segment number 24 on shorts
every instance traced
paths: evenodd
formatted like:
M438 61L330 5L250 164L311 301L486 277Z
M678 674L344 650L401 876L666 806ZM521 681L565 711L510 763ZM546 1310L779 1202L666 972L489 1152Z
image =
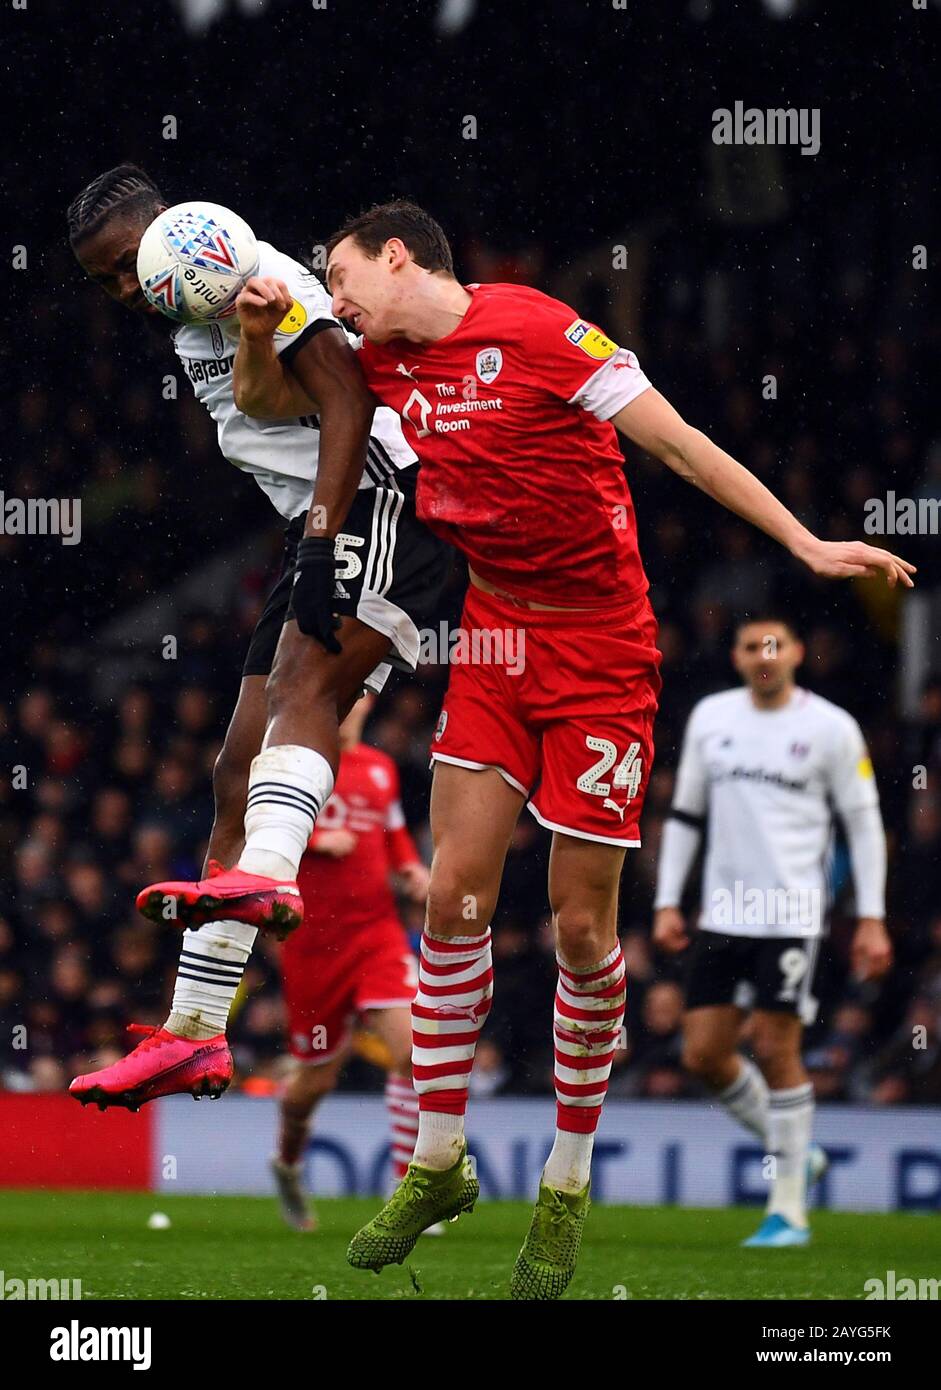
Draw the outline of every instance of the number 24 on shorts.
M632 741L618 764L610 783L603 780L618 759L618 748L612 741L586 734L586 745L590 751L602 754L597 761L577 779L576 785L579 790L603 797L609 797L613 786L617 789L626 788L626 801L633 799L637 794L642 777L642 760L639 755L641 743Z

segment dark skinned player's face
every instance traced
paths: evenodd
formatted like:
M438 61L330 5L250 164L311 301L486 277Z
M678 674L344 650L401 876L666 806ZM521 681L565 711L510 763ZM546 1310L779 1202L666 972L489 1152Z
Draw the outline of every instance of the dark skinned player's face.
M136 262L138 247L147 223L141 223L138 219L115 217L106 222L101 229L79 242L75 249L76 257L88 277L103 288L109 296L135 312L150 316L159 316L159 310L149 304L143 294L137 277Z

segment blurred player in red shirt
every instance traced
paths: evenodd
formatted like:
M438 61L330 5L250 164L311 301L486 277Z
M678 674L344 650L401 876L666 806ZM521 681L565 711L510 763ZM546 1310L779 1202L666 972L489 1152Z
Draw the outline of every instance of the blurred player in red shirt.
M394 874L410 899L425 903L429 877L404 822L396 766L386 754L361 742L362 730L374 703L373 695L361 697L339 728L341 755L336 785L317 822L297 877L305 902L304 922L282 947L281 965L290 1052L297 1063L281 1097L278 1151L271 1162L285 1221L299 1231L315 1229L302 1188L303 1159L314 1109L335 1087L352 1043L354 1026L358 1023L382 1042L388 1061L386 1100L390 1120L392 1167L396 1181L402 1178L411 1159L418 1125L418 1102L412 1085L410 1008L417 984L416 962L398 915L391 883Z
M564 304L529 287L509 284L462 285L455 277L450 247L438 223L414 203L377 206L349 222L328 241L327 281L334 314L364 336L358 359L374 396L398 412L420 461L416 506L420 519L467 555L471 581L435 743L431 816L435 850L413 1019L413 1076L421 1104L414 1163L388 1205L353 1238L348 1257L356 1267L375 1268L404 1259L424 1225L472 1208L478 1192L463 1140L467 1081L493 989L489 929L510 836L524 804L553 834L548 887L558 947L559 976L554 1032L557 1135L542 1176L534 1218L511 1279L513 1298L557 1299L572 1278L588 1206L592 1143L624 1019L624 965L617 938L618 889L625 851L640 844L639 820L652 759L652 728L660 686L656 629L637 543L635 516L616 431L783 545L817 575L837 578L884 573L890 585L910 583L910 566L884 549L817 539L749 471L685 421L651 385L633 354ZM313 401L314 384L277 358L272 337L291 297L276 279L252 279L239 297L240 338L234 369L236 399L259 413L298 387Z

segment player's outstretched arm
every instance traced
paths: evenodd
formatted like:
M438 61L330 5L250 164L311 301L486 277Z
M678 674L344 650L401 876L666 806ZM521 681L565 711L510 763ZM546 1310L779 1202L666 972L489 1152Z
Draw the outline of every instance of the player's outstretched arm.
M910 589L915 567L890 552L863 542L826 542L813 535L752 473L686 422L661 394L652 388L644 391L611 419L616 428L645 451L657 457L719 503L767 533L820 576L831 578L870 577L882 573L891 587L900 582Z

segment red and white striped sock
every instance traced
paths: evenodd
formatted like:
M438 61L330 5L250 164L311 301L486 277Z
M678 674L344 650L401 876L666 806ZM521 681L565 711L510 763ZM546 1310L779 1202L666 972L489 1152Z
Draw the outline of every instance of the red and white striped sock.
M557 1127L555 1141L543 1174L543 1181L554 1189L572 1193L580 1192L589 1181L592 1148L614 1057L620 1038L625 1010L625 969L620 944L595 965L577 969L567 965L557 956L559 975L554 1014L554 1071L557 1106Z
M464 1141L464 1116L477 1039L491 1006L493 983L490 927L481 936L437 937L425 929L421 941L418 990L412 1005L413 1051L413 1084L419 1098L419 1129L413 1160L421 1166L442 1170L455 1164Z
M390 1123L390 1149L393 1175L397 1184L403 1177L412 1158L418 1131L418 1097L413 1087L410 1077L401 1074L389 1072L386 1077L385 1100Z

